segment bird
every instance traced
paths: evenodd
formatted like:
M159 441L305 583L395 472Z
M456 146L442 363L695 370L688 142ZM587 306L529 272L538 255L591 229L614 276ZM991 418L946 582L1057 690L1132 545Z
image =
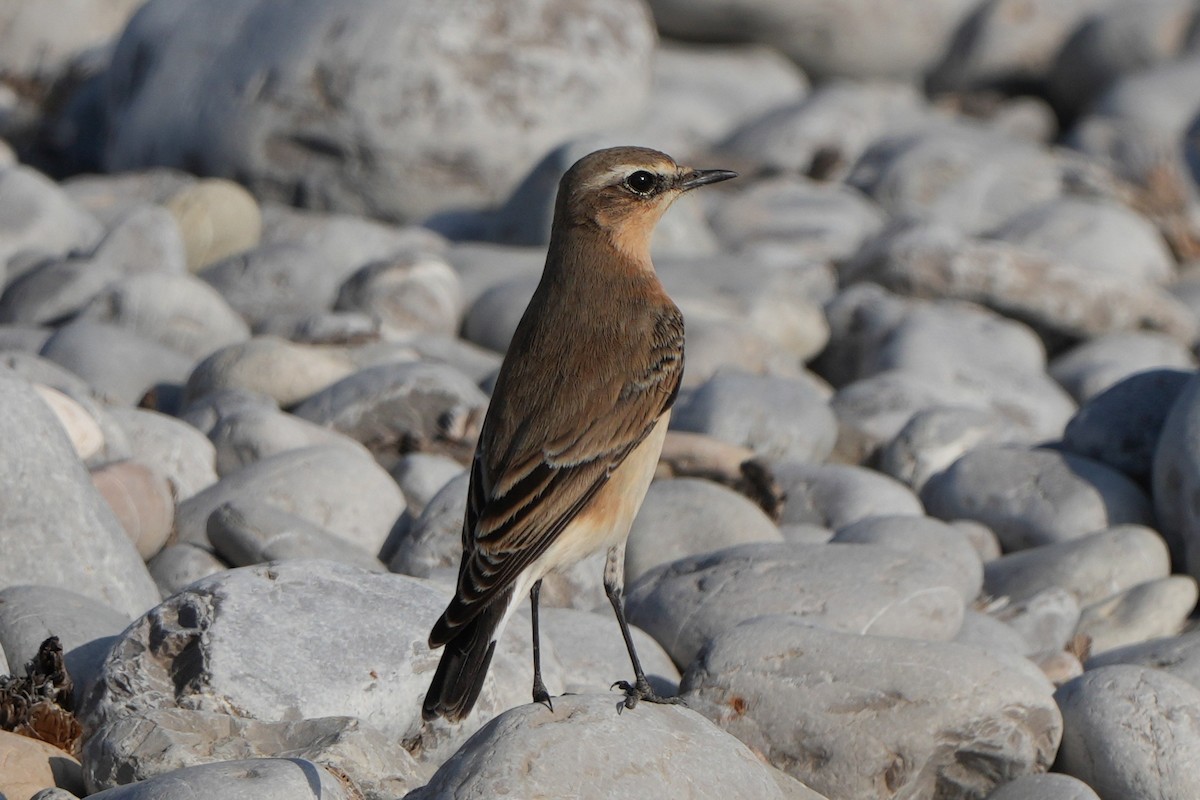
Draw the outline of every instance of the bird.
M422 705L422 718L461 721L475 706L502 630L528 592L531 605L534 701L554 710L541 674L537 608L543 576L606 550L603 582L633 667L634 680L613 683L624 692L623 708L633 709L640 700L666 704L677 699L657 696L647 681L630 634L623 603L625 542L655 471L684 367L684 319L657 277L649 254L653 228L674 200L695 188L736 177L735 171L684 167L658 150L627 146L598 150L581 158L563 174L558 188L546 261L540 281L513 335L496 380L471 464L456 593L429 633L429 648L445 647Z

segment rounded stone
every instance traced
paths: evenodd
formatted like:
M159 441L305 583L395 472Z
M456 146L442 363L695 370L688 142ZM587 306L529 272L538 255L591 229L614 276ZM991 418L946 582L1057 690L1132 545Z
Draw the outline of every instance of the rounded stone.
M197 796L225 798L229 800L352 800L359 795L352 793L340 777L320 766L302 758L273 758L267 759L225 760L187 767L131 784L113 787L87 796L103 800L175 800L183 786Z
M1085 783L1068 775L1050 773L1021 776L1000 786L986 797L986 800L1101 800L1099 796Z
M884 473L919 492L932 477L948 468L959 458L977 446L1022 441L1026 439L1012 422L994 412L960 406L939 406L916 412L893 438L883 446L879 453L878 468Z
M195 272L230 255L250 249L258 244L262 233L262 216L255 197L239 184L227 180L205 179L181 188L166 200L165 206L176 220L184 241L188 270Z
M208 548L192 544L169 544L148 562L147 567L163 598L169 597L196 581L227 569L229 565L217 558Z
M133 459L152 465L167 477L177 501L182 502L216 482L218 478L215 468L215 450L210 440L195 428L173 417L153 411L138 408L110 407L109 413L128 437Z
M58 747L31 737L4 730L0 732L0 794L8 800L28 800L36 795L40 795L44 787L54 787L61 797L74 799L86 795L81 766L76 758Z
M211 512L228 502L238 500L261 501L320 526L371 553L377 553L403 510L404 500L393 480L368 456L339 445L321 445L283 452L245 466L179 505L176 518L176 539L184 543L207 544L206 526Z
M388 260L372 262L355 273L341 287L334 307L340 310L353 310L367 313L379 321L383 331L388 333L414 331L422 331L454 335L458 330L464 308L461 283L453 268L440 257L429 253L406 253Z
M173 529L175 506L175 497L168 479L156 469L144 463L131 460L110 463L91 472L92 481L113 510L122 526L144 560L148 560L162 548Z
M105 446L104 433L99 424L87 411L84 407L67 395L51 387L39 384L34 384L35 389L43 400L52 410L70 439L73 449L80 460L85 462L101 453Z
M1049 365L1049 374L1082 404L1127 378L1139 373L1155 369L1194 370L1197 362L1189 347L1175 338L1161 333L1142 331L1126 331L1099 336L1082 343L1058 355Z
M1193 376L1178 394L1162 426L1154 456L1152 472L1152 492L1158 527L1171 550L1173 563L1195 576L1200 575L1200 508L1194 501L1200 491L1200 377Z
M349 360L317 347L294 344L274 337L256 337L247 341L222 348L195 366L187 380L185 396L194 400L219 389L232 388L248 389L267 395L283 406L295 404L352 373L355 367Z
M651 568L685 557L707 553L736 545L754 542L783 542L783 537L775 523L753 502L740 493L712 481L695 478L679 478L672 480L659 480L652 483L630 531L625 557L625 579L630 583Z
M103 236L103 229L98 221L84 210L46 176L26 166L18 165L0 170L0 208L5 210L0 217L0 265L8 262L15 255L23 251L35 251L48 255L63 255L75 251L90 252Z
M752 449L756 454L819 463L831 453L836 437L836 423L821 386L815 380L753 375L733 369L719 371L676 407L672 415L671 427L676 430L701 433Z
M620 715L614 696L593 694L556 697L554 714L535 703L511 710L486 725L434 774L429 784L408 796L413 800L431 800L448 796L497 797L507 794L538 795L594 800L611 797L700 796L694 787L703 786L703 793L733 800L816 800L819 796L790 780L780 781L747 747L684 706L642 704Z
M1157 669L1170 674L1200 689L1200 632L1192 631L1175 636L1164 637L1108 649L1104 652L1093 655L1087 660L1087 668L1091 669L1116 664L1129 664Z
M979 446L958 459L951 467L927 481L920 495L930 515L945 519L969 518L987 524L999 537L1006 551L1065 541L1109 526L1130 523L1151 525L1155 517L1148 497L1130 478L1103 464L1070 453L1017 446Z
M901 515L924 516L921 502L906 486L873 470L856 466L836 464L810 464L795 462L780 462L772 465L773 475L788 499L784 506L781 524L810 523L838 530L870 517Z
M762 543L739 546L662 565L642 575L628 590L626 605L629 620L651 634L671 655L677 665L687 665L714 637L747 619L766 614L790 614L808 624L841 631L876 635L948 640L958 632L963 616L961 581L945 563L875 545Z
M236 567L290 559L321 559L343 563L375 572L384 572L383 564L370 553L304 519L261 502L239 498L220 506L209 516L206 528L208 540L221 558Z
M216 420L208 435L215 452L215 465L217 474L223 477L264 459L291 451L316 446L331 446L347 448L357 455L368 455L367 451L347 436L273 407L247 406L229 409Z
M1200 794L1200 776L1187 765L1200 762L1200 689L1156 669L1127 665L1113 665L1090 670L1059 689L1054 697L1062 711L1064 731L1056 768L1093 786L1103 786L1108 797L1192 797Z
M593 612L575 608L547 607L540 610L539 619L540 630L554 645L555 651L563 667L562 693L581 693L594 692L630 671L629 657L614 616L608 608ZM659 695L672 696L677 693L680 673L665 650L645 632L635 626L630 629L639 658L651 684Z
M919 641L824 630L792 617L766 616L736 626L717 637L689 668L682 685L685 701L794 777L832 797L918 797L981 796L1002 780L1049 768L1064 728L1047 679L1020 656L979 650L950 642ZM987 759L977 760L972 753L988 753Z
M1168 577L1142 583L1083 609L1077 631L1090 637L1092 652L1099 653L1109 649L1180 633L1196 606L1198 595L1196 580L1188 575L1173 575Z
M269 2L233 0L195 5L175 0L155 0L137 13L118 44L110 67L107 111L111 122L104 162L110 172L157 164L185 166L197 173L239 179L255 196L317 208L414 221L444 209L495 205L543 152L574 134L635 119L647 97L655 33L649 13L640 2L530 0L482 9L471 4L362 2L353 11L316 0L285 9ZM232 29L256 32L254 36L217 39L208 34ZM210 103L180 105L175 98L202 94ZM267 84L246 83L252 76L270 74Z
M1013 601L1026 600L1047 589L1058 587L1070 591L1082 606L1095 603L1144 582L1165 578L1170 572L1170 561L1163 539L1152 529L1136 525L1121 525L1057 543L1044 545L1009 554L987 562L984 568L984 588L988 595L1009 597Z

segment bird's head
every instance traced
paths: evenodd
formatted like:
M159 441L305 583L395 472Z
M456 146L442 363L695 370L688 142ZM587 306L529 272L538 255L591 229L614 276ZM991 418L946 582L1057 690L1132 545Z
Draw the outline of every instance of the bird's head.
M699 170L679 165L668 155L652 149L637 147L615 147L594 152L580 159L566 172L560 183L554 227L583 225L597 227L619 251L638 259L648 257L650 237L657 222L675 199L694 188L736 177L736 173L728 170Z

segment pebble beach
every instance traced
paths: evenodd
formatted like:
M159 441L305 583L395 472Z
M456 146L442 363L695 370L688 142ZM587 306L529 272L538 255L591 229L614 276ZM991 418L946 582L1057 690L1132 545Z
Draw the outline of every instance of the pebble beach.
M1200 796L1200 363L1200 6L1193 0L741 0L350 0L40 0L0 4L0 796L9 800L301 800L650 797L743 800L1194 800ZM543 269L558 178L581 156L614 144L653 147L694 168L737 170L739 177L678 201L659 224L652 249L657 274L686 317L686 370L657 473L629 538L625 606L653 689L682 702L620 709L631 665L602 585L603 552L547 579L541 595L541 665L554 710L532 702L528 605L505 630L476 708L461 724L422 721L421 701L439 660L428 633L455 590L470 461L500 362Z

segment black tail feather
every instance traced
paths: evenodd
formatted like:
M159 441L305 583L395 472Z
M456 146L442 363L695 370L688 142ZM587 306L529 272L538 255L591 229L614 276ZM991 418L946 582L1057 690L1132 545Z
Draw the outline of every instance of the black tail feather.
M445 648L423 704L423 718L429 721L441 715L451 722L459 721L470 713L478 698L495 650L494 634L506 611L508 598L501 597L480 612L474 619L457 629L445 644Z

